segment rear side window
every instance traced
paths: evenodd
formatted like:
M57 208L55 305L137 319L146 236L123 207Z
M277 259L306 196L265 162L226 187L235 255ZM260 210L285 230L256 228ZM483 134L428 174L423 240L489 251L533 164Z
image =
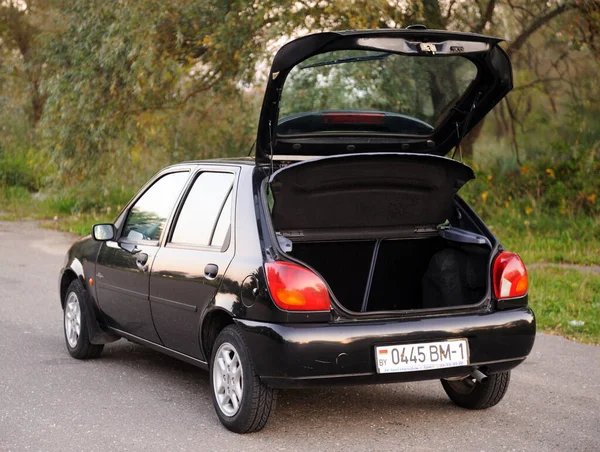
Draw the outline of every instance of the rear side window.
M136 202L129 212L128 217L123 230L122 237L130 240L153 241L159 240L165 225L179 195L189 175L188 172L169 173L157 180Z
M225 242L229 231L231 214L231 194L235 177L233 173L209 172L203 172L196 179L185 200L174 229L171 242L175 244L222 247Z

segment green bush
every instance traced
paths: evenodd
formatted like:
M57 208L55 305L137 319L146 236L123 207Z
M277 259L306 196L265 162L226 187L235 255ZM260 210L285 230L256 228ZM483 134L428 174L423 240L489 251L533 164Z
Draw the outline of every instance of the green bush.
M16 186L23 187L31 191L37 191L40 187L40 181L33 170L26 153L20 153L16 152L10 153L4 152L0 150L0 185L7 186Z
M65 188L50 196L48 200L49 208L53 211L60 215L68 215L84 213L97 212L116 216L120 210L130 199L139 187L119 186L108 188L102 188L102 184L96 185L96 180L76 188Z
M469 183L461 193L483 216L494 217L501 211L528 216L537 213L555 216L580 216L599 217L600 211L600 142L592 148L585 149L580 145L555 145L549 149L546 156L524 162L522 166L503 168L502 162L495 162L484 165L475 165L477 180Z

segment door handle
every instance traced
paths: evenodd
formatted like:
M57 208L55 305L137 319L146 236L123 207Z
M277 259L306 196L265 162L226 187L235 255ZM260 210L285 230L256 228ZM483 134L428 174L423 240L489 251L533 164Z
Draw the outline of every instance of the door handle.
M218 273L218 266L214 264L207 264L205 267L204 271L204 275L206 279L211 280L215 279L217 277Z
M140 252L136 257L136 264L139 270L143 271L143 272L147 271L147 267L146 265L148 260L148 256L146 253L142 253Z

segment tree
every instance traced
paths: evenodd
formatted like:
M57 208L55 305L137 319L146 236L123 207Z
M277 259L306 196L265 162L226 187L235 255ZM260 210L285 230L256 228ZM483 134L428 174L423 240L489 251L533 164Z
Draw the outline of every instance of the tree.
M505 48L510 56L517 61L516 68L520 67L521 58L526 46L534 38L543 33L545 40L550 40L555 31L551 25L562 18L569 17L560 24L568 28L576 24L577 30L570 30L581 36L575 39L583 40L591 46L600 26L599 4L593 0L579 0L542 2L529 0L490 0L484 1L422 0L418 2L389 1L385 0L333 1L322 0L318 2L308 0L298 2L281 16L280 21L288 15L287 29L291 23L311 30L361 28L391 28L420 23L430 28L466 31L504 36L509 40ZM473 145L483 128L483 120L462 140L463 155L469 159L473 154ZM559 74L546 75L527 81L526 86L517 86L518 91L525 92L542 83L551 92L550 84ZM510 124L517 114L508 100L503 111L508 117L503 120ZM568 65L570 42L562 42L562 52L568 51L563 60ZM512 132L514 137L514 124Z
M5 72L4 77L15 76L28 87L30 104L28 114L32 128L36 127L41 118L46 97L40 87L44 69L44 62L40 55L40 37L45 32L48 25L49 7L47 0L5 0L0 3L0 39L4 51L2 61L2 65Z
M503 131L512 135L527 102L517 102L525 94L543 88L550 98L563 89L555 79L563 80L573 76L574 68L579 67L568 50L578 45L594 49L600 22L597 3L590 0L573 0L540 2L532 0L331 0L213 0L195 1L123 0L117 3L93 0L0 0L0 38L3 44L4 65L10 64L27 84L31 125L41 129L44 148L50 151L65 174L82 178L89 165L105 164L94 171L111 171L106 161L137 165L144 162L150 172L158 156L168 161L183 142L197 157L230 151L221 148L215 151L193 144L209 137L214 143L215 129L223 136L219 145L236 149L248 147L252 139L252 125L269 61L274 51L285 39L312 31L360 28L393 28L421 22L429 27L503 35L511 39L506 48L514 60L518 75L515 99L511 98L497 114L499 123L509 125ZM224 118L214 117L216 100L224 105L219 112L230 111L237 103L242 105L244 118L236 117L236 130ZM481 123L463 141L464 155L472 155L473 144L481 129ZM558 40L554 27L560 27L568 36ZM558 61L556 65L544 66L551 56ZM549 55L535 59L547 49ZM210 124L210 132L202 127Z
M149 159L161 149L170 145L169 126L182 123L176 119L194 99L209 109L213 98L236 97L236 84L251 74L246 68L253 65L261 55L259 35L268 32L264 26L268 19L266 10L243 2L195 1L168 2L153 0L120 2L121 8L115 9L113 4L100 0L66 0L56 5L61 17L60 32L46 45L46 62L52 75L45 80L44 88L49 95L42 125L46 144L67 173L77 168L79 174L100 156L111 156L122 164L139 161L142 153Z

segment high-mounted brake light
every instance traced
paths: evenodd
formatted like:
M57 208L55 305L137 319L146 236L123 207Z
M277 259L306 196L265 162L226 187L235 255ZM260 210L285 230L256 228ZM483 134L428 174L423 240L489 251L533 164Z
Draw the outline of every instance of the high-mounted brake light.
M385 114L381 113L323 113L322 117L324 124L384 124L385 120Z
M265 266L267 279L269 290L274 301L281 309L296 311L326 311L330 310L330 297L325 283L314 273L308 269L299 265L288 262L276 261L266 263Z
M493 286L496 299L501 299L519 297L526 295L528 291L528 276L526 268L522 260L517 254L503 250L496 258L493 267Z

